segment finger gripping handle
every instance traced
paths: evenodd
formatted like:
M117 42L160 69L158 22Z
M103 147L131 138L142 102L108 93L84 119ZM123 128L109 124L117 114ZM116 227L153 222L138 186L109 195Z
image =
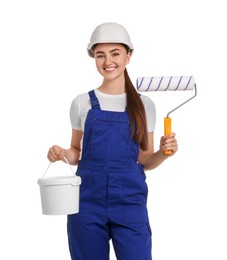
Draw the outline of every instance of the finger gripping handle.
M164 120L164 134L165 136L171 134L172 130L171 129L171 118L167 117L165 117ZM167 150L166 152L165 150L165 154L171 154L172 152L171 150Z

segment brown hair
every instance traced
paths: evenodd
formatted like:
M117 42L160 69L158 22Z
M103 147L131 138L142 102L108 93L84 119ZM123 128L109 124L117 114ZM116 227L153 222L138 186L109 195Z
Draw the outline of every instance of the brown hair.
M148 137L147 124L145 110L144 106L140 97L133 84L132 83L127 71L127 69L126 68L124 72L125 78L125 88L127 99L127 107L131 124L131 130L132 136L135 141L139 143L141 149L143 150L147 150L148 148Z

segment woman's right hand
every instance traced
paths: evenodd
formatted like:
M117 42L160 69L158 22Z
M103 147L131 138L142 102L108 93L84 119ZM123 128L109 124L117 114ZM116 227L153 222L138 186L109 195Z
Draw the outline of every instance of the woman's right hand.
M66 150L57 145L53 145L49 150L47 156L48 160L53 163L60 160L63 160L63 158L66 154Z

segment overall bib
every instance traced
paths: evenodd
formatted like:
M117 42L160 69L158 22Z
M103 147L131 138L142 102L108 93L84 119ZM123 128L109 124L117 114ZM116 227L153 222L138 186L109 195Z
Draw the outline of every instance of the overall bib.
M80 204L79 213L68 215L68 223L67 223L69 247L72 260L109 260L109 242L112 238L113 247L118 260L151 260L151 231L148 218L147 205L147 197L148 191L145 174L143 170L143 166L137 163L139 150L139 145L131 138L129 119L127 109L123 112L114 112L101 110L99 103L94 91L89 91L92 107L88 112L84 131L82 157L78 164L77 173L81 177L82 181L80 189Z

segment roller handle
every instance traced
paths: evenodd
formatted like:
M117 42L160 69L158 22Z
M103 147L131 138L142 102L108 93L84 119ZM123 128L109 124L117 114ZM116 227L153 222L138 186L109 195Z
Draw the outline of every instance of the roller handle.
M164 134L165 136L171 134L172 130L171 132L171 118L169 117L165 117L164 120ZM168 150L164 152L166 153L164 154L168 154L167 155L172 153L172 150Z

